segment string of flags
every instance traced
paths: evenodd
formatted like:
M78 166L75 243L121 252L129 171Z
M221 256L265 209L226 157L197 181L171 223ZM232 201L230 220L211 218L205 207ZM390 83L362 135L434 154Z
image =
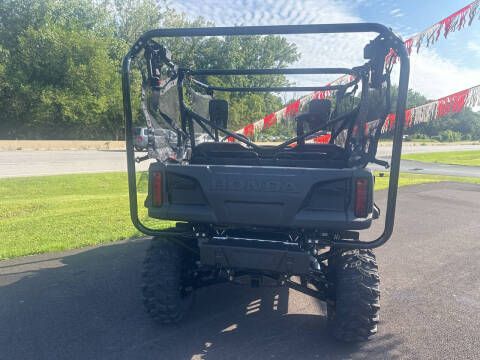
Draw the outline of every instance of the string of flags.
M415 47L417 54L422 46L428 47L437 42L442 34L446 39L449 33L461 30L466 25L470 26L477 16L480 18L480 0L476 0L421 32L404 41L409 56ZM443 116L443 113L447 114L459 107L463 110L464 106L471 107L470 103L474 103L478 104L479 91L478 86L464 91L468 91L467 95L461 92L447 96L434 102L429 103L416 108L407 110L407 116L406 121L407 125L411 123L414 124L431 120ZM255 134L275 125L284 122L293 118L313 99L321 99L333 96L333 91L328 90L326 91L318 91L307 95L291 103L285 107L277 111L267 115L263 118L236 131L238 133L253 139ZM352 79L351 75L345 75L326 85L339 85L349 83ZM381 132L385 132L392 128L394 123L394 115L390 113ZM392 49L386 58L387 64L390 60L393 64L398 60L395 53ZM463 97L465 100L461 106Z
M421 47L429 47L438 41L442 33L445 39L450 33L461 30L466 24L471 25L478 14L480 19L480 0L476 0L426 29L408 39L404 43L409 55L411 55L412 49L415 48L417 53L419 53ZM386 58L387 62L391 58L394 64L397 60L395 53L392 49Z
M405 128L409 128L421 123L430 122L450 114L458 113L462 111L466 108L471 108L480 106L480 85L463 90L419 106L408 109L405 112ZM394 130L396 117L395 113L390 113L387 117L381 131L383 134ZM330 134L325 134L311 140L316 143L330 143Z
M472 108L480 105L480 85L460 91L455 93L413 108L407 109L405 113L405 129L421 123L429 122L447 115L461 112L466 108ZM382 129L382 133L386 133L393 130L395 125L395 114L391 113L387 117Z
M330 90L323 91L317 91L300 98L294 101L283 108L267 115L262 119L247 125L243 128L235 132L251 138L256 134L270 127L294 118L312 99L325 99L333 96L334 91ZM352 81L353 79L351 75L345 75L327 84L327 86L334 85L339 85L346 84Z

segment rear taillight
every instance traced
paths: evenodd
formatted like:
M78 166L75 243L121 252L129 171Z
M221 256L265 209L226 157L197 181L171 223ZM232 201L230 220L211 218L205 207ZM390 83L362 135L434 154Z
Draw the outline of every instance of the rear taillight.
M163 184L162 173L160 172L154 172L153 175L153 205L158 207L162 206L163 200Z
M356 217L364 218L368 216L368 198L369 184L368 179L364 178L356 179L355 190L355 208L354 213Z

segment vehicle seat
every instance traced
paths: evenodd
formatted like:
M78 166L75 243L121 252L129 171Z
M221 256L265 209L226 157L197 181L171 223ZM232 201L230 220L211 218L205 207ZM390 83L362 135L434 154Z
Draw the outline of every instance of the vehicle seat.
M307 112L301 114L296 117L297 125L297 136L300 136L311 131L315 130L320 128L326 124L330 118L331 110L331 101L327 99L314 99L310 101ZM305 144L305 139L303 138L298 141L299 144Z
M319 168L343 168L347 167L347 158L344 149L333 144L306 144L297 146L297 147L280 152L276 157L276 166L283 166L312 167Z
M259 160L258 155L252 150L245 147L238 143L218 142L206 142L198 145L193 149L190 164L233 165L259 165Z
M345 149L337 145L333 144L317 144L307 143L305 144L300 144L292 148L290 151L299 153L299 152L323 154L323 156L332 160L347 160L348 158Z

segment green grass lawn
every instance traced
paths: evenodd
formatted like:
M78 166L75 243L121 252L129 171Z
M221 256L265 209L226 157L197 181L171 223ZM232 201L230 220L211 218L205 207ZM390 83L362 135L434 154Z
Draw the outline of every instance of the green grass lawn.
M419 185L417 184L431 183L446 182L444 181L478 184L480 184L480 178L468 177L445 176L439 175L426 175L422 174L400 173L399 185L400 187L404 186ZM382 190L388 188L389 174L387 173L377 172L375 182L375 190ZM383 176L379 175L383 174Z
M127 179L125 173L106 173L102 174L86 174L4 179L0 179L0 259L10 258L18 256L70 249L110 242L141 235L130 223L128 204ZM460 178L455 177L411 174L402 174L400 182L401 186L443 181L456 181L480 183L480 179ZM140 217L146 218L146 212L142 203L145 197L146 181L145 173L138 176ZM376 190L385 189L388 184L388 173L383 177L376 176ZM159 227L170 227L173 222L157 222Z
M24 255L63 250L104 243L140 235L130 222L128 203L127 177L125 173L106 173L104 174L86 174L4 179L0 180L0 259ZM139 189L143 191L139 195L139 203L145 199L146 177L139 174L138 181ZM143 206L139 204L141 216L147 217ZM172 222L163 222L160 227L170 226Z
M438 163L461 165L472 166L480 166L480 150L470 150L468 151L455 151L447 152L425 153L408 154L402 155L402 158L408 160L414 160L423 162Z

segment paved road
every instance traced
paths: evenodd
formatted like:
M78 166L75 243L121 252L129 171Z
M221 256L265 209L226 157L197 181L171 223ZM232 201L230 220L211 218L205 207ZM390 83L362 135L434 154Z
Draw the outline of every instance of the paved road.
M0 151L0 177L34 176L63 174L80 173L107 172L116 171L126 171L126 156L124 151L71 150L61 150L57 151ZM141 164L140 169L148 169L148 160Z
M471 177L480 177L480 167L474 166L465 166L444 164L434 163L426 163L417 161L407 160L402 160L400 167L401 172L424 174L444 175L448 176ZM372 164L368 166L374 170L385 171L385 168L378 165ZM387 158L382 158L385 160L390 160Z
M455 145L451 144L431 145L421 145L417 143L407 142L403 142L402 153L406 154L413 153L439 152L461 151L470 150L480 150L480 145L468 144L459 144ZM380 143L377 150L377 156L380 157L390 156L391 152L391 145L387 147L385 143Z
M74 151L64 150L60 151L0 151L0 178L5 177L51 175L58 174L122 171L126 171L126 154L122 151L107 151L85 150ZM413 172L426 173L436 173L448 175L469 176L480 177L480 168L476 168L462 166L453 168L442 165L418 163L416 164L406 163L404 169L418 169ZM422 146L404 143L404 153L442 151L451 151L480 149L480 145L450 145L434 146L430 145ZM390 148L385 146L379 146L378 157L384 157L390 153ZM148 168L149 160L140 164L138 168L143 171Z
M210 287L199 291L193 311L183 324L167 327L156 327L143 312L140 293L141 262L149 240L119 242L112 245L52 255L35 256L0 262L0 359L209 359L432 359L480 359L480 224L480 187L468 184L439 183L400 189L397 223L394 238L377 252L382 278L381 322L378 336L370 342L357 346L340 344L331 339L325 328L325 310L322 304L302 294L282 288L251 289L230 285Z

